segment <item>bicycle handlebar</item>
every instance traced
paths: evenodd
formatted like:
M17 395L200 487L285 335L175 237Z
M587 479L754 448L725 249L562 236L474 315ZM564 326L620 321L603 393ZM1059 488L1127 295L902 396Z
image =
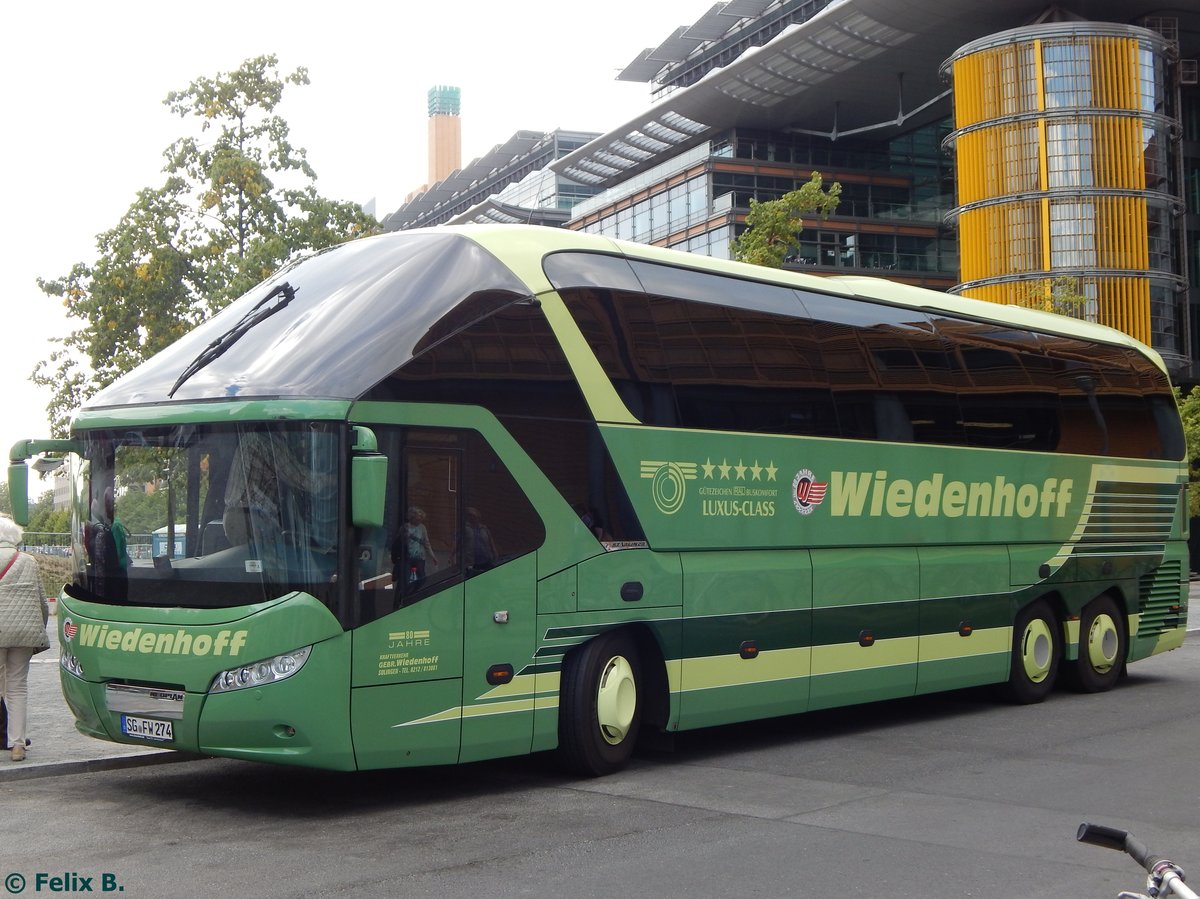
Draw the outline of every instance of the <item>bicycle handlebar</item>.
M1164 857L1152 855L1147 846L1127 831L1103 825L1084 823L1078 829L1076 840L1101 847L1125 852L1149 873L1153 872L1154 867L1161 861L1167 861Z
M1186 886L1183 880L1183 871L1166 857L1152 854L1148 847L1129 832L1108 826L1082 823L1077 832L1077 840L1101 847L1125 852L1142 866L1150 877L1149 883L1167 887L1163 895L1174 895L1182 897L1197 897L1197 893ZM1151 895L1159 895L1151 889Z

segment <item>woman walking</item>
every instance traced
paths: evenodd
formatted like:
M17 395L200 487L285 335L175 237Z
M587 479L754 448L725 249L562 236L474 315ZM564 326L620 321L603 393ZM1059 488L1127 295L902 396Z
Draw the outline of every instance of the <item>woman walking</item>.
M11 757L14 762L25 760L26 749L27 697L27 676L32 655L50 648L47 632L48 608L35 558L17 549L22 537L22 529L9 518L0 517L0 695L4 698L8 713L8 738L11 744Z

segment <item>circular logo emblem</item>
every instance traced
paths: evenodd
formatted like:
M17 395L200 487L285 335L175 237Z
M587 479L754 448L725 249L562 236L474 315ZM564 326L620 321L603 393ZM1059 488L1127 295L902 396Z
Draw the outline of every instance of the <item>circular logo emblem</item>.
M793 502L796 509L802 515L810 515L816 506L820 505L824 498L827 484L816 481L813 471L806 469L798 471L793 481Z
M666 462L655 472L652 483L652 492L654 500L659 510L665 514L672 515L679 511L685 499L686 491L684 474L679 465L674 462Z
M77 626L73 619L68 617L63 623L63 633L64 637L68 643L72 641L78 630Z

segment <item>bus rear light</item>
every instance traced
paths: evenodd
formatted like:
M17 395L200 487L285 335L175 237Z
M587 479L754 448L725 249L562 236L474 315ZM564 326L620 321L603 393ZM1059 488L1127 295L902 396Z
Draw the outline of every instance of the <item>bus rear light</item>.
M311 652L311 645L267 659L223 671L217 674L210 687L209 693L219 693L266 685L288 678L303 667Z

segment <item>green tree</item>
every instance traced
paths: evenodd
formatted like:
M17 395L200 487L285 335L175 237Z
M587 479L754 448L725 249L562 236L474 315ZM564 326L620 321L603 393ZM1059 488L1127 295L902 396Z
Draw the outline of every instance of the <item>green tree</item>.
M130 489L117 498L115 505L115 513L131 535L148 535L168 521L168 499L166 490L157 490L152 493L141 490Z
M1176 386L1175 393L1182 420L1186 442L1187 459L1190 463L1190 483L1188 492L1189 502L1189 517L1200 515L1200 388L1193 388L1186 396L1182 395L1180 389Z
M1060 314L1079 319L1087 319L1090 298L1084 291L1084 286L1079 276L1069 275L1058 275L1053 277L1039 278L1017 284L1015 300L1016 305Z
M54 434L64 436L71 413L95 392L168 345L294 257L377 231L378 223L355 204L323 198L316 190L316 176L303 149L292 146L288 124L276 111L286 86L310 83L305 68L281 76L274 54L247 60L236 71L194 81L185 90L171 92L164 101L172 113L195 125L195 133L177 139L165 152L165 181L160 187L143 189L116 225L97 237L97 261L77 264L62 278L37 281L44 294L59 298L79 326L58 341L60 346L34 370L32 381L53 391L48 408Z
M835 211L840 201L841 184L834 182L825 190L822 176L814 171L809 181L778 199L760 202L755 199L750 199L750 210L746 218L747 229L731 243L732 258L741 261L781 269L787 257L799 248L799 235L804 227L804 216L816 212L823 220Z
M47 490L35 501L30 503L29 511L30 515L28 526L23 530L33 533L66 533L70 531L70 514L66 509L56 511L53 507L53 490Z

